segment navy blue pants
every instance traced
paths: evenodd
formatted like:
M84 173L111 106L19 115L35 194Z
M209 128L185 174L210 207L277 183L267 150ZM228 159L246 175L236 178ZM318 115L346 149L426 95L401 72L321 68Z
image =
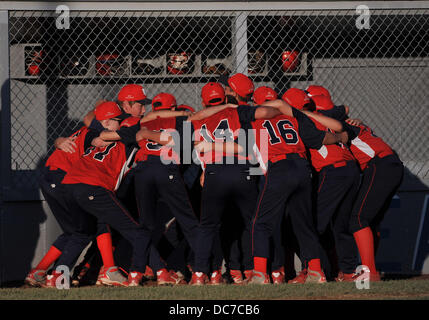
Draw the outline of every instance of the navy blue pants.
M150 234L147 234L131 216L113 192L101 187L83 184L69 184L64 186L68 195L67 201L70 210L73 214L73 222L75 229L62 254L57 263L68 266L70 268L72 267L82 251L94 237L97 231L97 225L103 224L107 224L116 230L127 240L133 245L133 254L131 271L135 271L144 272L148 261L148 256L150 240Z
M55 240L53 244L58 250L63 251L64 248L74 230L72 217L67 207L66 200L66 195L64 185L61 184L66 172L60 169L56 170L50 170L46 167L45 167L39 182L41 191L51 210L63 233Z
M307 261L320 257L321 248L318 239L317 233L313 223L311 194L312 188L310 167L308 161L302 158L292 158L268 164L268 170L265 176L265 180L264 187L260 193L256 210L253 221L253 239L252 243L253 247L253 256L269 258L270 249L270 238L273 234L284 213L285 204L300 247L301 258Z
M317 230L320 236L324 236L327 231L331 230L333 234L339 269L345 273L351 273L355 272L358 260L357 249L353 236L349 230L349 224L352 207L358 191L360 176L359 169L354 161L348 161L346 165L341 167L328 166L323 168L319 173L318 178L316 217L316 222Z
M369 161L368 165L363 172L363 179L355 202L353 208L350 221L350 232L353 233L369 226L373 227L372 223L379 224L389 207L390 203L402 180L404 172L404 166L396 154L380 158L376 157Z
M202 191L200 225L198 239L195 254L195 270L201 272L208 273L210 269L209 260L213 250L214 241L219 232L222 220L228 223L228 214L238 214L229 210L228 205L232 204L237 208L243 220L244 230L240 230L241 235L240 248L243 256L242 260L244 269L249 270L253 269L253 262L250 245L251 241L251 221L256 203L258 192L258 177L249 175L249 165L227 164L213 164L207 166L205 171L204 186Z
M135 172L135 187L137 206L139 214L139 221L141 228L153 238L157 236L155 233L159 232L157 215L160 211L159 207L160 201L167 206L169 211L176 219L180 226L187 241L194 251L198 224L198 220L193 210L179 166L175 164L163 164L158 157L149 157L146 161L138 162Z

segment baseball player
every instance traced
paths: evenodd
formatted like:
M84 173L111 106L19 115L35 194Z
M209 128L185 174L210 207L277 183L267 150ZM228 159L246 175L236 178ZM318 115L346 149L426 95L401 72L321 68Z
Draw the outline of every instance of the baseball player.
M64 187L61 182L65 175L78 160L84 152L84 143L88 128L85 126L78 130L69 137L60 137L55 142L55 150L46 161L40 180L40 187L43 195L53 213L63 232L55 241L42 259L35 268L31 270L25 279L25 283L32 286L44 286L46 282L46 273L48 269L61 255L69 239L75 228L72 220L72 216L66 202L66 197ZM110 234L106 228L97 238L100 250L104 250L105 243L110 241ZM96 102L96 106L103 102L103 100Z
M358 194L354 203L350 219L350 231L353 235L357 245L361 259L362 265L368 266L370 273L370 281L380 281L380 275L375 266L375 256L374 239L377 235L377 231L378 227L390 205L392 199L402 181L404 169L403 165L395 151L381 138L376 136L370 128L357 119L349 119L342 123L342 126L334 125L330 122L324 122L325 125L329 126L332 130L343 131L347 138L350 149L358 162L363 174L362 181L359 188ZM354 278L346 280L353 282Z
M270 280L267 270L267 259L269 255L269 239L280 217L284 212L284 207L286 203L300 247L302 258L308 262L307 276L305 282L325 283L326 279L320 265L320 247L317 234L313 224L311 205L311 172L309 164L306 158L306 147L319 149L323 145L333 144L339 142L339 137L324 130L318 130L311 120L299 111L280 100L276 100L263 104L275 107L279 107L283 114L274 118L254 121L252 125L256 132L256 140L261 160L261 166L265 169L264 186L260 192L256 209L252 224L254 268L250 284L269 284ZM268 140L268 147L264 149L263 142Z
M201 204L200 230L195 255L195 266L190 285L202 285L208 282L208 274L210 269L209 260L212 251L214 239L219 230L222 214L230 202L234 203L239 209L245 224L242 240L242 246L244 269L250 277L253 262L251 256L250 240L251 220L256 203L258 191L258 181L257 176L249 174L251 165L247 154L229 154L221 150L215 150L202 156L206 164L204 172L204 181ZM223 143L236 142L241 131L250 127L250 122L255 118L271 117L280 113L276 110L271 108L257 108L254 114L250 114L245 110L249 108L246 104L250 98L254 88L252 81L243 74L235 74L227 79L225 93L234 97L241 104L236 108L223 108L223 106L211 106L200 111L190 117L195 131L196 141L218 142ZM220 86L213 84L207 84L206 91L202 90L203 103L209 102L209 106L221 102ZM234 282L239 283L244 282L240 269ZM236 159L241 159L244 163L240 165Z
M325 239L329 239L329 226L332 231L334 239L340 274L346 278L353 277L357 264L356 248L354 240L349 231L348 225L351 210L359 185L359 171L355 159L351 153L343 144L324 145L320 148L310 148L311 160L312 165L316 172L318 181L316 195L316 224L317 230L320 236ZM294 88L290 88L281 98L291 105L301 110L314 111L315 107L314 101L311 100L304 91ZM291 282L303 282L305 279L305 267L302 273ZM311 118L319 130L327 131L327 128L314 119ZM325 246L325 250L328 254L330 248L328 248L329 242L325 240L321 242ZM296 230L297 236L300 231Z
M272 258L267 261L272 263L268 267L271 271L271 278L273 284L280 284L284 282L285 276L285 269L284 265L285 261L285 248L283 245L283 238L290 235L282 230L290 227L283 220L283 215L280 215L278 223L275 224L275 229L273 230L272 241ZM278 96L276 92L271 88L267 86L261 86L256 89L253 94L252 99L255 105L262 105L264 102L269 101L276 100ZM260 179L259 190L260 192L263 188L264 184L264 179Z
M92 238L97 223L105 223L113 227L133 245L133 264L131 271L143 272L147 262L147 256L142 253L148 244L140 240L144 238L143 232L127 211L115 196L114 191L117 187L122 177L126 172L132 162L132 156L122 142L113 142L104 147L88 147L81 158L65 176L62 182L66 187L68 202L73 214L73 220L77 227L58 262L71 268L79 254ZM118 105L113 102L105 102L95 109L95 117L106 129L117 130L122 112ZM121 274L116 266L104 269L103 284L128 286L127 279ZM87 134L85 144L89 146L95 135L91 136ZM55 271L49 281L54 282L59 275Z

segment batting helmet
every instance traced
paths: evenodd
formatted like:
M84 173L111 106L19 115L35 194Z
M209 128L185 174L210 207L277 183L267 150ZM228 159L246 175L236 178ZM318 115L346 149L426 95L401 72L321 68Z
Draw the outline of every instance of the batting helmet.
M261 104L266 101L269 100L273 100L277 99L278 95L277 94L272 88L265 86L261 86L254 91L253 96L253 100L256 105Z
M303 110L304 106L310 103L311 103L311 99L308 96L304 91L297 88L291 88L286 91L282 97L283 100L293 107L300 110Z
M331 96L328 90L322 86L318 85L309 85L305 91L307 92L308 96L313 97L313 96L322 95L327 97L331 99Z
M201 91L201 94L203 102L206 106L210 106L219 105L225 102L225 92L223 88L219 83L214 82L210 82L203 86L203 87Z
M185 74L190 72L191 70L191 59L190 61L191 56L188 53L184 52L180 52L182 53L172 53L167 55L167 69L169 73L174 74Z
M317 95L311 97L315 104L316 110L329 110L334 108L334 105L332 101L329 97L322 95Z
M281 56L282 64L282 70L285 72L291 72L295 70L298 65L299 61L298 57L299 53L298 52L294 50L295 51L284 51Z
M100 121L103 120L115 118L119 117L122 113L121 109L117 103L111 101L107 101L100 104L96 107L94 112L95 114L96 120Z
M177 103L175 97L171 94L163 92L162 92L152 98L152 110L154 111L166 109L171 109L177 106Z
M121 101L134 101L138 102L142 104L146 104L151 103L151 100L147 98L144 88L142 86L135 84L128 84L123 87L120 91L118 95L118 100Z

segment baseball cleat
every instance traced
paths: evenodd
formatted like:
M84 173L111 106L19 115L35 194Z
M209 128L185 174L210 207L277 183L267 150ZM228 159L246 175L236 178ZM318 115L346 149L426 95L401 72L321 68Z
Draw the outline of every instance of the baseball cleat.
M230 275L233 282L233 284L244 284L244 282L241 270L230 270ZM251 275L250 276L251 278Z
M195 286L205 285L208 281L208 279L207 275L202 272L194 272L192 275L192 276L191 280L189 284Z
M109 286L128 286L128 283L127 278L122 275L118 267L117 266L113 266L104 271L102 275L99 279L101 283L101 284Z
M280 284L284 283L285 276L284 269L283 267L279 269L272 272L271 275L272 280L273 284Z
M324 271L315 271L308 268L307 275L306 280L305 278L305 283L319 283L317 284L327 283L326 278L323 272Z
M157 283L159 286L166 285L173 285L186 284L186 281L173 271L168 271L168 270L164 268L156 272L157 276Z
M340 271L335 279L336 282L354 282L356 277L356 274L354 273L344 273L341 271Z
M249 279L248 284L255 284L262 285L271 284L269 276L267 273L265 273L253 270L252 276L250 280Z
M102 267L100 268L96 283L95 284L96 286L100 286L103 285L100 279L103 277L104 273L104 266L100 266Z
M370 276L370 281L372 282L376 282L381 281L381 277L379 272L372 273L371 271Z
M71 285L75 287L79 287L81 284L82 280L88 272L90 268L89 265L84 265L81 269L78 274L73 276L72 279Z
M215 271L211 274L209 284L212 285L219 285L224 283L224 281L222 275L221 270L216 270L218 271Z
M32 269L26 277L25 280L25 284L35 287L40 287L46 280L46 271L44 270Z
M42 287L47 288L57 288L56 283L57 279L63 274L60 272L53 271L51 275L47 275L46 277L46 281L42 284L41 285Z
M244 273L244 279L243 281L247 283L251 278L253 273L253 270L245 270Z
M288 281L289 284L304 284L306 280L307 276L307 269L303 269L295 278Z
M353 279L354 282L360 278L362 280L368 277L368 273L369 274L369 278L370 282L376 282L381 281L381 277L379 272L374 272L376 273L371 272L367 272L363 271L362 272L358 274L354 274ZM363 277L364 273L366 275Z
M147 265L144 274L143 272L143 277L147 279L148 280L155 280L156 278L156 277L152 269L148 266Z
M140 285L142 280L144 276L143 272L133 271L128 274L128 286L132 287L134 286L138 286Z

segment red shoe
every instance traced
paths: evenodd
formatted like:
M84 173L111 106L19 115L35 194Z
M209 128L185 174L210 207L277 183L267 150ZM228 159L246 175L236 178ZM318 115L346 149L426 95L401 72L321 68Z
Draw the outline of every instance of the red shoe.
M186 279L185 281L185 276L179 271L176 272L172 270L171 269L170 273L172 277L172 278L176 280L176 284L179 285L186 285L187 283Z
M372 273L371 271L370 276L370 281L373 282L377 282L381 281L381 277L379 272Z
M251 278L253 273L253 270L245 270L244 273L244 277L245 277L244 281L246 282L250 281Z
M142 280L144 276L144 273L136 271L133 271L128 274L128 286L133 287L139 286L140 285Z
M209 283L211 285L219 285L224 283L222 275L221 270L216 270L218 271L214 271L211 275Z
M41 286L45 288L57 288L56 283L57 279L63 274L60 272L53 271L51 275L47 275L46 277L46 281Z
M285 277L284 269L283 267L279 269L272 272L271 275L273 283L274 284L280 284L284 283Z
M103 267L104 271L102 275L101 275L99 279L101 283L101 284L111 286L128 286L128 279L120 272L120 268L116 267L118 266L114 266L107 269Z
M369 273L369 281L372 282L377 282L381 281L381 277L379 272L374 272L376 273L371 272L366 272L362 271L361 273L357 274L354 275L353 280L354 281L355 281L359 278L363 279L364 278L368 277L367 273L368 274ZM362 277L362 276L365 272L366 276L367 277Z
M230 275L233 281L233 284L243 284L244 282L243 277L241 271L242 270L230 270ZM251 278L251 275L250 276Z
M164 285L173 285L186 284L186 281L180 277L173 271L168 271L168 270L164 268L157 271L157 283L159 286Z
M344 273L341 271L340 271L335 279L336 282L354 282L355 280L356 274L354 273Z
M317 271L309 269L308 268L307 276L305 280L305 283L315 283L322 284L327 282L326 278L323 272L324 271Z
M46 281L46 271L44 270L32 269L26 277L24 282L28 285L35 287L41 287Z
M304 284L306 280L307 276L307 269L303 269L294 279L288 281L289 284Z
M104 266L100 266L102 267L100 268L96 283L95 284L96 286L100 286L103 285L100 279L103 276L104 272Z
M208 281L208 279L207 275L201 272L194 272L192 275L192 276L191 280L189 284L195 286L205 285Z
M143 277L147 279L148 280L155 280L156 278L154 273L152 269L148 266L147 265L144 274L143 272Z
M248 284L257 284L262 285L271 284L270 279L267 273L265 273L253 270L252 276L250 280L249 279Z

